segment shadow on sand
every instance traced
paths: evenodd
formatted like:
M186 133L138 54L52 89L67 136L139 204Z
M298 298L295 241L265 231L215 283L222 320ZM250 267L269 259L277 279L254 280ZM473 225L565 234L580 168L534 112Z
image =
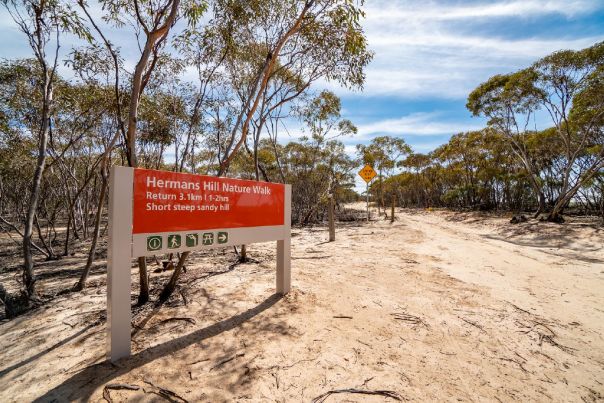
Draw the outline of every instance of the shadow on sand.
M258 305L234 316L188 334L141 351L127 358L119 360L115 365L105 362L89 366L38 398L34 402L63 401L89 401L92 394L98 387L134 369L194 344L221 334L237 327L273 306L282 299L282 295L273 294Z

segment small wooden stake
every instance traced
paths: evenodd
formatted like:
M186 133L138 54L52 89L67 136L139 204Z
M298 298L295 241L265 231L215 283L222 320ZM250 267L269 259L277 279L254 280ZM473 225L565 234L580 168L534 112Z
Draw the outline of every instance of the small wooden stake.
M335 208L333 195L330 194L329 197L328 215L329 231L329 242L331 242L335 241L335 211L334 213Z

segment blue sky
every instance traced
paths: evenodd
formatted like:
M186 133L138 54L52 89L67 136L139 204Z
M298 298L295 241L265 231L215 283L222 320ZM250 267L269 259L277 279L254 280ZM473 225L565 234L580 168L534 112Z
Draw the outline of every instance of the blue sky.
M355 144L368 142L374 137L380 135L402 136L417 152L427 152L447 141L452 134L483 127L485 123L481 118L473 118L465 108L467 93L494 74L509 72L527 66L540 57L560 49L581 49L604 39L604 0L540 0L457 1L394 0L365 0L366 19L363 23L370 47L375 53L375 58L367 70L367 79L363 92L352 92L324 82L317 85L316 90L327 88L337 93L342 99L344 117L353 121L360 128L357 137L343 139L352 154ZM4 10L0 8L0 58L26 57L30 52L23 37ZM298 127L288 127L294 138L301 133Z
M538 58L560 49L581 49L604 39L604 0L553 0L463 1L379 0L368 0L366 4L366 19L364 24L370 48L375 52L374 60L367 70L367 80L363 93L355 93L328 86L341 96L346 117L359 126L359 138L345 140L351 146L358 142L365 142L378 135L402 136L416 151L426 152L447 141L453 133L483 127L484 120L472 117L465 108L466 98L470 91L494 74L510 72L529 65Z

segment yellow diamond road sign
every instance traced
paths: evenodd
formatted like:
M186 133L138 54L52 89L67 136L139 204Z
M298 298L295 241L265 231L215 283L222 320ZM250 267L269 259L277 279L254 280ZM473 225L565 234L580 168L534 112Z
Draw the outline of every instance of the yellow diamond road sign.
M359 172L359 176L360 176L364 179L366 183L369 183L377 174L375 170L369 165L367 163Z

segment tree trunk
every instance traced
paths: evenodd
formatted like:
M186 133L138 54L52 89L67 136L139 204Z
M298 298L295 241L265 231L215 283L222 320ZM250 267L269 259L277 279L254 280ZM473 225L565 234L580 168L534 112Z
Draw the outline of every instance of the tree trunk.
M139 257L138 260L139 272L140 288L140 292L138 298L138 305L142 305L149 301L149 281L146 261L146 257Z
M273 49L268 52L262 68L256 78L252 87L252 91L246 102L246 104L239 115L231 133L231 138L229 143L226 148L225 157L219 167L218 176L222 176L227 170L231 162L245 141L248 134L250 122L257 110L261 97L267 86L272 72L279 55L282 49L289 39L298 32L308 12L315 2L315 0L308 0L292 27L281 36ZM241 137L238 142L233 146L235 136L241 124ZM245 120L241 123L244 111L247 111ZM255 102L250 102L253 97Z
M602 190L600 193L600 214L602 217L602 225L604 225L604 186L602 186Z
M48 71L44 69L44 101L42 109L41 125L39 133L39 137L37 163L33 178L31 195L27 212L23 240L23 248L24 266L23 279L27 294L31 298L36 294L35 285L36 280L34 270L34 265L31 246L33 231L34 221L39 199L42 179L45 167L49 131L50 105L52 101L53 94L53 90Z
M334 199L332 195L329 196L328 210L328 214L329 234L329 242L331 242L335 241L335 224Z
M239 260L240 263L244 263L248 261L247 252L247 245L241 245L241 249L240 253Z
M64 244L64 249L63 256L68 256L69 254L69 245L70 235L70 231L72 216L71 214L68 214L68 219L66 229L66 236Z
M95 256L96 248L100 232L100 225L103 207L108 185L107 174L103 169L102 176L102 182L98 205L95 217L94 231L86 265L77 284L76 284L73 291L80 291L85 288L88 276Z
M170 296L173 292L176 286L177 281L182 270L185 262L190 253L189 251L186 251L181 254L178 263L169 281L165 286L160 295L160 301L166 301Z
M538 209L532 218L536 218L545 211L546 207L545 194L541 191L537 191L538 199L539 204Z
M552 222L559 223L563 223L564 221L562 214L565 208L571 197L568 197L568 193L567 195L558 199L554 206L552 210L547 217L547 221Z
M396 195L393 194L392 197L391 215L391 216L390 220L392 224L395 220L395 209L396 199Z

